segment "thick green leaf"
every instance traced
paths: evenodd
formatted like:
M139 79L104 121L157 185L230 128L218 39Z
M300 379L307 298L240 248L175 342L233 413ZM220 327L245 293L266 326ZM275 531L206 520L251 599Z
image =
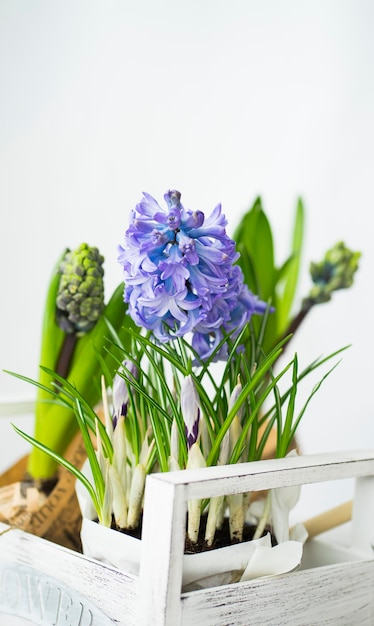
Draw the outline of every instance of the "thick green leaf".
M245 214L234 233L234 241L246 252L245 265L251 264L254 280L250 280L250 275L245 278L252 281L247 283L250 289L266 302L274 296L274 282L275 276L274 257L273 238L270 224L262 208L261 202L260 198L257 198L251 210ZM240 258L238 264L241 265Z
M119 285L106 306L101 317L90 332L78 339L67 379L80 393L91 406L95 406L101 399L101 377L102 369L100 357L105 360L106 370L113 377L118 366L118 350L116 359L115 350L110 354L107 349L110 342L110 333L107 322L109 322L121 338L122 342L128 345L130 341L129 328L133 326L132 320L126 313L126 306L123 301L123 285ZM74 410L57 404L48 404L38 401L35 410L34 436L45 445L59 453L63 454L74 435L78 430L78 425ZM40 449L35 447L31 451L28 461L28 471L33 478L47 478L53 476L56 470L56 465L53 458L46 456ZM51 383L51 376L42 371L41 375L47 382ZM51 367L52 371L56 364Z
M44 309L42 328L40 358L40 364L44 365L48 368L55 369L57 360L65 337L64 331L60 328L56 322L56 299L60 282L60 274L59 270L60 264L66 253L65 249L56 264L53 270L48 287ZM50 384L51 380L45 372L40 372L40 382L44 385ZM41 400L46 397L42 388L40 388L37 395L37 399Z
M300 198L297 204L293 232L291 254L282 268L279 273L277 281L277 297L276 301L277 311L277 322L279 337L286 332L290 322L292 311L298 283L301 260L304 232L305 213L303 204Z

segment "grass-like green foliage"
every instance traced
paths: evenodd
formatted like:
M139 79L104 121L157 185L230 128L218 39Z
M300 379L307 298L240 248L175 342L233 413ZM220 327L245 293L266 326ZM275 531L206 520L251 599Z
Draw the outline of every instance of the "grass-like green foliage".
M276 457L286 456L302 418L311 399L335 365L326 372L312 389L300 408L297 404L297 394L303 379L339 354L344 348L312 363L302 371L298 371L298 359L296 354L279 373L274 373L273 367L289 338L285 338L266 354L257 346L263 356L258 366L253 357L248 363L245 352L239 350L246 328L234 342L227 336L230 352L227 362L220 369L214 362L214 354L207 362L201 363L187 340L181 339L165 345L157 344L149 337L128 328L126 347L119 343L118 334L108 350L109 355L115 353L120 376L125 380L129 391L126 417L124 423L127 453L126 465L133 470L141 463L145 443L148 451L145 473L169 470L172 456L181 469L187 467L190 452L187 443L184 417L181 407L181 387L186 376L191 376L198 396L201 410L198 443L204 463L209 466L219 463L225 441L230 438L229 451L225 462L230 464L260 459L272 429L277 429ZM106 492L109 488L107 467L115 463L112 431L96 415L89 400L70 382L42 366L42 370L52 383L45 385L17 374L13 375L37 386L40 392L47 395L61 407L72 412L82 433L93 476L93 484L57 452L36 438L28 435L15 427L18 433L39 450L71 471L88 489L100 520L108 519ZM101 453L106 461L101 464L91 440L92 434L100 438ZM132 375L128 367L121 366L122 362L133 362L137 369L137 376ZM230 402L239 380L240 388L234 402ZM267 335L261 327L258 336ZM263 412L265 401L268 408Z
M289 255L279 268L276 264L273 232L259 198L243 217L234 233L245 281L252 292L270 305L263 316L254 315L238 337L226 336L210 357L203 363L185 336L165 344L156 343L151 335L135 327L126 313L122 298L122 287L118 288L92 331L78 340L68 377L55 371L56 357L63 341L62 331L56 327L52 316L57 284L52 280L46 306L45 336L50 338L42 346L40 377L38 381L13 373L17 377L36 386L38 390L37 426L33 437L15 428L33 447L30 466L34 476L53 469L58 462L73 473L87 488L101 522L109 526L113 514L118 524L133 529L139 522L146 474L151 472L255 461L261 459L270 436L276 432L276 457L284 457L290 449L310 402L338 362L331 363L346 347L314 361L300 371L297 353L279 371L278 360L312 305L330 300L332 291L351 286L360 255L339 244L330 250L320 264L315 264L318 283L294 313L300 267L305 219L302 200L297 202ZM63 458L67 433L71 434L80 428L91 467L92 481ZM182 398L186 379L192 382L198 404L198 437L193 443L188 440ZM125 413L114 429L112 421L113 409L111 389L114 371L126 383ZM206 541L212 541L212 532L219 523L223 500L208 508L215 515ZM200 522L200 504L192 503L188 513L195 526ZM299 391L321 368L324 372L306 395ZM105 424L93 411L102 393L105 412ZM216 364L215 359L225 341L228 347L228 356L225 363ZM242 509L239 518L244 518L247 501L244 497L227 503ZM105 380L104 391L100 386L102 374ZM96 448L92 443L93 434L96 438Z

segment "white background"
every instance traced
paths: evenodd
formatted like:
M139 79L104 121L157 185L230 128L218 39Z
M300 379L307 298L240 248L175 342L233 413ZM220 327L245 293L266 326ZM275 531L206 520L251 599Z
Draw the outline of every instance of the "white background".
M367 0L157 0L105 0L0 0L0 201L2 221L0 246L1 290L0 367L35 377L37 373L41 322L45 293L53 265L65 247L73 248L83 241L98 246L105 256L107 297L122 278L115 251L128 224L129 212L145 190L159 199L168 188L180 189L185 206L209 212L221 201L232 231L241 215L260 194L276 235L276 250L279 263L285 260L297 197L302 195L307 209L307 226L300 297L309 289L308 266L340 238L363 255L354 289L337 294L332 303L315 309L292 341L302 364L347 344L353 345L314 400L300 430L300 441L305 453L374 445L372 386L373 185L374 105L374 2ZM33 398L33 388L0 373L0 401ZM23 447L12 434L8 420L1 421L0 466Z

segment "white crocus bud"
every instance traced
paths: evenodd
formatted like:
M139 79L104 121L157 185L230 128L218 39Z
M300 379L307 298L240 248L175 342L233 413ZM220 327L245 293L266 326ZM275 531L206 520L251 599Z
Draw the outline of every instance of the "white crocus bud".
M211 441L206 421L205 419L201 419L199 424L201 447L201 448L205 457L206 458L207 458L210 452L211 448ZM214 429L214 424L213 427Z
M115 521L117 527L121 529L126 528L127 524L127 504L125 492L122 486L120 477L116 469L113 465L109 465L109 478L111 487L112 497L112 509Z
M230 449L230 430L227 430L222 440L220 448L220 452L218 461L217 465L226 465L229 457Z
M196 543L198 539L201 513L201 500L192 500L188 502L188 523L187 534L192 543ZM188 453L187 469L197 469L206 467L206 462L198 444L194 443L191 447Z
M170 439L170 455L168 459L168 465L169 471L175 471L180 470L180 466L178 461L179 453L179 435L178 430L177 423L175 419L173 419L171 428Z
M137 528L139 524L143 500L146 476L145 467L139 463L134 470L132 479L130 492L128 513L127 528L132 529Z
M243 404L237 412L235 416L231 422L229 430L230 450L230 454L232 453L237 442L242 432L241 420L241 416L243 411ZM231 411L239 396L242 391L242 387L239 381L234 388L231 394L228 405L228 411ZM241 462L243 459L238 460Z
M102 441L99 429L99 423L97 417L95 420L96 442L96 454L100 469L103 476L105 476L106 464L106 459L104 455L103 450Z
M241 422L241 417L243 410L243 404L237 412L235 416L231 422L229 430L230 434L230 454L232 453L236 443L240 436L242 431ZM229 399L228 407L228 411L230 412L238 399L242 390L242 386L239 381L234 388Z
M170 455L168 459L168 470L171 471L176 471L180 470L180 466L178 462L175 458L175 457Z
M181 386L181 411L185 425L187 442L189 450L197 440L199 432L200 408L199 399L191 375L187 375L184 379Z
M105 470L103 472L105 486L104 497L99 518L100 523L105 526L110 528L112 520L112 498L111 485L109 475L109 463L108 459L104 459L105 466Z
M116 427L113 432L113 464L120 479L123 491L126 493L127 487L127 474L126 470L127 464L127 444L124 423L124 417L121 415L118 420Z
M242 386L240 382L238 382L235 386L230 396L228 406L228 411L230 412L232 408L238 399L242 390ZM242 404L237 412L239 419L242 417L243 409L243 404Z
M112 419L110 414L108 396L105 380L105 378L102 374L101 379L102 403L104 416L104 420L105 426L109 439L112 440L113 430L113 426Z
M139 458L139 463L145 466L146 467L150 458L152 452L156 444L154 438L149 445L148 440L147 436L146 436L143 442L140 453Z
M128 385L131 384L131 379L137 377L138 371L136 366L132 361L126 360L123 363L123 369L121 373L116 374L113 380L112 394L113 408L113 427L115 428L118 420L121 415L126 416L129 402L129 390Z
M230 453L232 453L237 442L242 432L242 428L240 422L240 421L237 415L236 414L230 425L229 431L230 449Z
M173 419L171 428L170 441L170 455L176 459L178 459L179 453L179 440L178 429L177 424L175 419Z

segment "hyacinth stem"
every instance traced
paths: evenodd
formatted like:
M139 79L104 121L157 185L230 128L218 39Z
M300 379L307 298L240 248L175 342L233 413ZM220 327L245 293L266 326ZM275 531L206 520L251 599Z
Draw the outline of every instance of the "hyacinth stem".
M304 305L299 312L291 321L284 335L285 337L289 335L293 335L299 327L305 318L308 312L310 311L314 304L313 300L308 300L307 304Z
M70 333L65 335L64 339L56 364L55 370L57 374L64 378L67 378L74 353L74 352L78 339L77 335L74 333Z
M281 340L289 336L292 338L304 320L306 316L316 303L315 301L309 298L304 302L302 307L299 312L291 321L288 327L282 336ZM289 340L284 346L281 354L283 355L286 349L289 344Z

